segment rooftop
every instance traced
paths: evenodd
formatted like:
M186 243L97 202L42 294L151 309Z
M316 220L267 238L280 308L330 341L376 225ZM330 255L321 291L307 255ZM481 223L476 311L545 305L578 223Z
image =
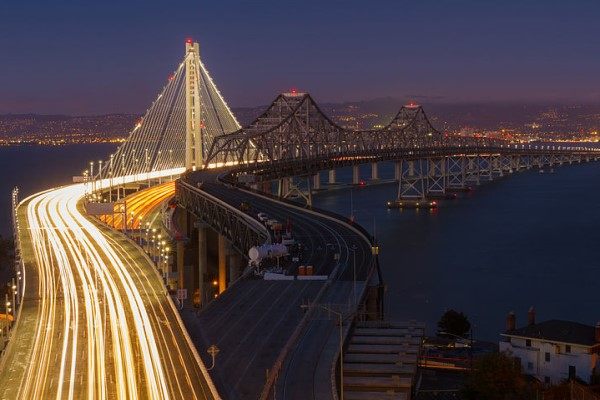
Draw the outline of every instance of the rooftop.
M517 336L535 339L539 339L590 346L597 344L595 337L595 327L575 322L559 320L549 320L543 322L530 325L520 328L506 331L503 335L510 336Z

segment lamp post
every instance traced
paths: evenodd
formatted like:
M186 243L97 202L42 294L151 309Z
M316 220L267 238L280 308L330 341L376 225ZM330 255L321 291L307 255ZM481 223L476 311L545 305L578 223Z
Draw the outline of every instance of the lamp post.
M94 177L94 162L92 161L90 161L90 172L91 188L91 192L92 194L95 190Z
M147 187L150 187L149 172L150 172L149 165L149 155L147 147L145 150L145 166L147 182Z
M112 195L113 177L113 161L114 155L112 154L110 155L109 168L109 202L112 202Z
M101 160L98 161L99 165L99 173L98 171L99 176L99 180L101 185L103 186L101 182L103 177L102 176L102 167L103 161Z
M357 247L354 243L350 248L353 254L353 299L354 305L355 307L357 302L356 297L356 284L357 280L356 273L356 253Z
M8 293L6 293L5 296L5 323L6 339L8 339L9 333L9 322L8 318L9 314L11 311L11 302L10 302L8 297Z
M134 216L134 212L132 211L130 212L131 220L131 224L130 231L131 229L131 234L133 237L134 223L135 219ZM127 225L127 220L126 223Z
M173 167L173 163L172 156L173 150L171 149L169 149L169 153L170 167L169 167L172 171ZM170 181L174 180L173 179L173 176L171 172L170 177Z
M340 400L344 400L344 387L343 378L344 374L343 365L343 317L342 313L334 310L329 307L322 304L315 304L312 305L334 314L338 317L339 333L339 341L340 377ZM301 308L304 309L308 309L312 306L303 304L302 303Z

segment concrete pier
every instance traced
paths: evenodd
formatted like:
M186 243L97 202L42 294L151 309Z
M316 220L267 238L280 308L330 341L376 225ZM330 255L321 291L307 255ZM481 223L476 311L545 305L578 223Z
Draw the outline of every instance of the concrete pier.
M227 253L227 242L224 236L219 234L218 237L218 293L220 294L226 290L227 282L227 271L226 267Z
M352 165L352 184L357 185L360 183L360 170L358 165L354 165L353 167Z
M378 164L379 163L375 162L371 164L371 179L374 180L378 180L379 178L378 168Z
M313 176L313 189L316 190L320 190L321 188L321 184L320 175L318 172L317 174Z
M205 287L204 277L208 270L207 245L208 228L205 224L198 222L198 285L200 297L200 305L202 305L205 299L206 294Z
M335 184L336 182L336 170L332 169L333 170L329 170L328 175L328 183L331 184Z

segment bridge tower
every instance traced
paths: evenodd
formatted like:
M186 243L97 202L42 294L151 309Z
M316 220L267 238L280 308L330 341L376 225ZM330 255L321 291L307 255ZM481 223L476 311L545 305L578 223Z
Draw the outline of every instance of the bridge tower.
M200 93L200 69L199 44L187 38L185 46L186 50L185 63L185 86L186 108L186 132L185 155L185 166L187 170L194 170L201 167L203 163L202 148L202 129Z

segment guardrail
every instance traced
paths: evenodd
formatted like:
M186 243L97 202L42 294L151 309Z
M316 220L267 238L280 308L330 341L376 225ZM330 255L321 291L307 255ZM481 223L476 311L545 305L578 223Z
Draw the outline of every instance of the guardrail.
M10 298L8 293L5 295L3 307L4 315L4 322L1 329L2 349L2 355L5 354L13 332L13 326L16 324L22 308L22 299L24 288L24 281L25 275L24 264L21 256L20 227L18 218L19 198L19 190L16 186L12 192L12 197L11 201L12 209L13 238L14 254L14 265L15 275L7 285L10 292Z
M201 219L228 239L237 250L243 255L253 246L265 243L270 243L272 239L270 234L264 226L260 222L238 209L210 194L180 179L176 184L176 191L178 200L181 205Z

